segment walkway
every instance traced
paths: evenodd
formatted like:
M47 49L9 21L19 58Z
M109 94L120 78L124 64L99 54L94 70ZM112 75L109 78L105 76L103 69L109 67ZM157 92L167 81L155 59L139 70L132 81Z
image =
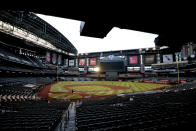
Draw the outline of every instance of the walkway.
M72 102L69 107L68 109L69 111L69 119L67 125L66 131L76 131L75 120L76 111L76 107L75 102Z

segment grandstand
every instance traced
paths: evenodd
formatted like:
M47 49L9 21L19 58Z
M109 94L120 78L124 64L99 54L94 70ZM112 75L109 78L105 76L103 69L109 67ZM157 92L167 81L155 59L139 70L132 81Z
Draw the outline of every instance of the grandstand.
M49 24L34 14L35 13L16 11L1 11L0 20L0 33L1 37L0 42L1 47L0 52L0 107L1 111L0 118L0 130L61 130L65 128L68 118L68 114L67 110L69 106L69 102L57 102L44 100L37 95L45 86L54 82L57 78L57 72L59 77L63 75L69 76L72 72L64 72L68 69L62 65L63 58L73 58L77 51L75 47L70 43L66 37L65 37ZM54 56L59 57L58 62L50 60L50 54ZM49 60L46 59L46 54L49 54Z
M95 130L99 131L128 130L190 130L195 128L196 120L196 85L195 68L196 44L193 42L186 42L179 47L179 50L166 47L157 44L155 48L123 50L99 52L79 53L71 42L50 24L38 17L35 13L28 11L22 11L0 10L0 75L0 130L21 130L68 131L78 130L80 131Z

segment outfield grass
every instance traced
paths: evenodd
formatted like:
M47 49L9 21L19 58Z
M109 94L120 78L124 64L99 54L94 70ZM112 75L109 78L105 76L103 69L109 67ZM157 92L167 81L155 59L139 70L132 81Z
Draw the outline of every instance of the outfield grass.
M48 97L58 99L78 99L86 97L84 96L89 96L93 95L94 97L99 96L115 95L123 93L138 92L142 92L152 90L159 88L168 87L169 85L164 84L146 83L128 82L108 81L62 81L64 82L59 82L52 85L50 89L50 93L49 93ZM74 89L74 93L70 92Z

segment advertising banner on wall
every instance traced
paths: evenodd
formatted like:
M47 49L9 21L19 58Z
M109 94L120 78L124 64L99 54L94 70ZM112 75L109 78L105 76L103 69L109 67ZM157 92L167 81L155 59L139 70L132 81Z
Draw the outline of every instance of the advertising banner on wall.
M57 54L53 53L52 56L52 63L55 64L56 64L57 60Z
M85 59L79 59L79 66L85 66Z
M89 66L89 58L86 58L86 65Z
M78 66L78 59L75 59L75 64L77 68Z
M50 63L51 61L50 52L46 52L46 62Z
M79 68L79 71L83 72L84 70L84 68Z
M127 67L128 72L140 72L140 67Z
M64 66L67 67L68 67L68 59L64 59Z
M96 58L90 58L90 66L96 66Z
M62 55L58 55L58 65L61 65L62 63Z
M74 66L74 60L69 60L69 66Z
M163 63L172 63L173 61L173 55L171 54L166 54L168 55L163 55Z
M138 64L138 56L130 56L129 59L129 64Z

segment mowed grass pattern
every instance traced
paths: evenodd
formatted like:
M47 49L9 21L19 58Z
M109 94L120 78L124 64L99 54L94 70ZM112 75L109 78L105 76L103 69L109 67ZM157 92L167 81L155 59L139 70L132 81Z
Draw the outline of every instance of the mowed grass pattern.
M90 95L97 96L102 96L115 95L123 93L139 92L143 92L160 88L167 87L170 85L162 84L146 83L128 82L108 81L63 81L54 84L51 86L49 95L47 95L51 98L60 99L78 99L83 98L86 96L92 96ZM70 92L74 89L74 93ZM122 87L120 88L118 90L118 87ZM69 86L70 84L70 88ZM122 88L123 86L123 90Z

